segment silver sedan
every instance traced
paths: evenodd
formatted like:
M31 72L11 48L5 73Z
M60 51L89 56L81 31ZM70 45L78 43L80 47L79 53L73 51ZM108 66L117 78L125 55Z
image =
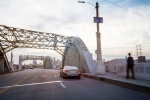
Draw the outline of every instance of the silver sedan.
M78 77L76 78L80 79L80 74L81 76L80 70L75 66L64 66L64 68L60 70L60 76L64 78L69 77Z

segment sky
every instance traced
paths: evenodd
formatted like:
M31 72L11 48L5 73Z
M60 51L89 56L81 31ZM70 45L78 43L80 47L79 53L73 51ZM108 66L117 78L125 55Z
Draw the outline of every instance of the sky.
M149 59L150 59L150 0L86 0L85 3L78 3L78 0L0 0L0 24L12 27L20 28L57 34L67 36L77 36L81 38L93 56L93 59L96 59L96 53L95 55L96 45L96 23L94 23L93 19L96 15L95 3L98 2L100 6L99 9L99 16L103 18L103 23L100 23L101 42L102 48L102 58L106 61L117 58L125 58L128 52L131 52L133 57L136 59L137 58L136 53L136 45L141 45L142 51L142 55ZM28 55L45 56L49 56L54 57L57 59L63 58L56 52L52 50L48 50L30 49L21 48L21 49L17 48L17 49L12 50L15 64L19 62L18 61L19 55ZM7 54L9 61L10 59L10 51Z

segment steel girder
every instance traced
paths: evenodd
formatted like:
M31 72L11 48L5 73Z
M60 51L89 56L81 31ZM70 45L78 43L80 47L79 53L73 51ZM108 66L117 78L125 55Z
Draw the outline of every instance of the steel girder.
M54 50L59 53L59 54L64 55L64 53L66 42L67 41L69 37L64 36L51 33L41 32L29 30L17 28L9 27L4 25L0 25L0 42L3 48L4 53L6 53L10 51L15 48L30 48L45 49L49 49Z
M19 55L19 58L22 62L28 60L40 60L44 61L46 58L46 56L40 56L28 55Z

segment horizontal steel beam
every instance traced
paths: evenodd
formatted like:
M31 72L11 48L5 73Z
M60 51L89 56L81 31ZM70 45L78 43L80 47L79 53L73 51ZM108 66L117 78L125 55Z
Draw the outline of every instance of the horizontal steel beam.
M64 50L66 45L66 43L69 37L56 34L52 33L41 32L29 30L17 28L5 26L6 25L0 25L0 42L3 48L5 54L6 53L9 51L10 51L15 48L30 48L45 49L49 49L54 50L60 54L62 55L64 54Z

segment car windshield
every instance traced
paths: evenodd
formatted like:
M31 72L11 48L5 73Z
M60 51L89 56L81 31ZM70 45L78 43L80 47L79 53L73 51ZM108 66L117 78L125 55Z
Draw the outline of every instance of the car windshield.
M77 70L78 68L74 66L65 66L64 69L73 70Z

